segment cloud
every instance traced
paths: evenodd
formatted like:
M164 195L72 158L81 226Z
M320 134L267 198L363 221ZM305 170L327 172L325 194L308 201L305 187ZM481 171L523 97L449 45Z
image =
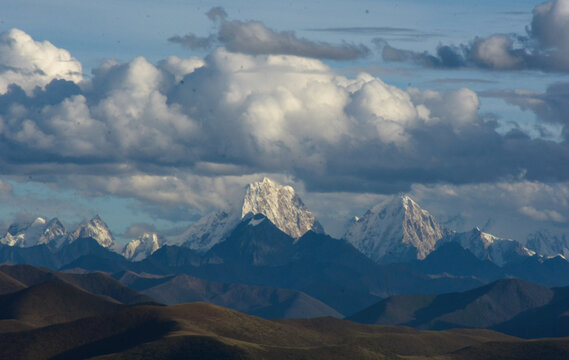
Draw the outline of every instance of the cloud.
M198 49L206 49L210 48L217 42L217 38L214 34L207 37L200 37L193 34L188 34L183 36L176 35L169 38L168 41L178 44L193 50Z
M177 35L167 39L171 42L193 49L203 48L207 49L217 44L224 46L230 51L253 55L281 54L323 59L342 60L353 60L370 55L370 49L361 44L344 43L339 45L313 41L297 37L293 32L287 31L278 32L267 27L259 21L240 21L236 20L230 21L226 20L227 15L222 8L217 7L210 10L207 15L210 20L219 22L218 32L205 37L201 37L194 34L189 34L182 36Z
M391 46L384 40L376 38L375 43L379 48L385 61L404 62L411 62L421 66L439 68L476 67L488 69L502 70L531 69L564 72L569 71L569 9L569 0L555 0L536 6L533 11L532 23L527 28L527 34L522 35L510 34L495 34L488 37L477 37L468 43L457 46L447 45L439 45L435 54L398 49Z
M565 218L558 212L553 210L538 210L530 206L524 206L518 210L523 214L535 220L546 221L565 222Z
M569 182L546 183L535 181L522 180L503 181L487 183L456 185L448 184L426 185L417 184L413 185L411 193L416 200L442 222L449 222L449 226L455 230L466 231L476 226L482 227L487 226L486 231L502 236L524 241L529 233L548 228L554 232L569 230L569 224L564 216L569 210Z
M13 186L9 183L0 179L0 196L2 196L6 194L12 194L13 190Z
M468 88L444 91L412 88L401 89L365 72L351 78L343 77L318 59L288 55L254 55L232 52L220 46L203 59L169 57L155 65L140 57L124 63L108 61L93 71L91 78L78 83L58 78L28 94L17 84L10 84L0 99L0 166L4 174L25 179L31 175L35 181L64 189L76 189L86 196L110 196L139 199L140 208L173 220L237 204L245 185L263 174L305 186L306 192L393 193L409 190L416 183L462 185L518 180L521 173L528 182L560 182L569 180L567 143L533 139L521 132L497 133L497 124L479 113L480 97ZM535 203L519 203L514 212L525 206L565 213L554 207Z
M82 81L82 68L80 62L71 56L68 51L58 48L47 41L41 42L35 41L26 33L17 29L13 29L0 35L0 94L6 94L9 84L16 84L30 95L36 87L42 88L55 79L60 79L78 82Z
M226 19L228 15L224 9L224 8L217 6L219 7L214 7L209 10L206 14L206 15L210 20L215 21L220 20L224 20Z
M348 34L358 34L374 36L380 36L391 40L416 42L435 37L440 37L442 34L420 32L416 29L397 27L380 26L382 27L343 27L321 28L315 28L307 29L307 31L320 32L345 33Z
M442 68L477 67L489 69L520 69L528 66L527 64L530 60L524 50L515 48L514 38L504 35L493 35L487 38L481 38L477 37L468 44L463 44L459 46L445 45L439 45L435 55L425 52L421 53L407 50L398 49L391 46L383 39L374 39L374 42L380 50L385 61L399 62L411 62L422 66L436 68Z
M483 96L500 98L504 99L507 103L517 106L524 111L527 110L534 112L540 121L539 127L548 124L558 125L562 127L562 135L564 139L569 140L569 119L567 115L569 112L569 82L560 82L549 85L544 93L540 92L522 89L489 91L482 93Z

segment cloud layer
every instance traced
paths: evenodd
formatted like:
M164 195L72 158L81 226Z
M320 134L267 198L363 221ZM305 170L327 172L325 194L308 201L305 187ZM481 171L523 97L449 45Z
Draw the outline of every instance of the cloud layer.
M216 45L222 45L230 51L253 55L282 54L321 59L344 60L353 60L370 55L370 49L361 44L357 45L348 43L337 45L312 41L302 38L298 38L293 32L287 31L278 32L267 27L259 21L228 21L226 12L220 6L212 9L206 14L211 21L217 22L218 28L217 33L211 34L206 37L201 37L194 34L189 34L182 36L177 35L170 38L169 41L193 49L210 48Z
M56 187L76 189L87 196L106 195L137 199L157 216L173 219L233 205L246 184L266 174L286 183L302 183L307 192L391 193L409 190L416 182L439 187L442 182L456 187L512 180L532 183L569 181L569 151L567 143L533 139L519 130L503 135L496 131L497 124L479 113L480 97L468 88L443 91L398 88L364 72L352 78L341 76L320 60L292 55L254 55L231 51L224 47L216 48L204 59L170 57L153 65L141 56L125 63L109 61L94 70L89 80L75 75L81 65L64 50L47 43L31 52L25 44L39 44L20 31L13 30L0 48L0 58L19 58L22 65L0 75L7 88L0 96L0 175L23 180L29 177ZM516 100L538 113L565 124L565 102L556 100L565 92L565 84L551 87L548 93ZM554 222L566 221L562 209L534 202L525 202L516 207L516 213L522 216ZM54 58L43 53L46 47L50 54L61 54L68 66L52 72L30 73L28 65L45 57L36 67L48 69ZM11 191L10 184L0 181L0 193ZM225 18L219 11L211 16L218 21Z
M412 62L422 66L440 68L475 67L500 70L525 69L534 69L546 71L569 72L569 0L555 0L536 6L533 10L533 16L531 24L527 28L527 34L520 35L512 34L495 34L488 37L477 37L468 43L456 46L450 45L440 45L437 49L436 54L425 52L417 52L394 48L382 39L376 39L375 43L381 50L384 61Z

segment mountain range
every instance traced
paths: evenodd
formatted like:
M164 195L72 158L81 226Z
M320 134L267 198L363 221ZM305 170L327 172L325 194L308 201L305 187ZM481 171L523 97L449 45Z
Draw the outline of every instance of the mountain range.
M268 320L209 304L195 303L167 306L156 304L139 304L129 305L101 297L65 282L49 281L8 294L0 296L0 302L5 310L0 321L0 357L7 359L74 359L85 358L108 359L253 359L347 359L398 358L494 359L509 353L523 352L529 356L535 356L537 351L548 359L563 359L569 355L566 340L528 341L489 330L447 330L438 333L397 326L370 326L330 317L311 319Z
M137 274L135 288L166 304L172 304L198 300L228 307L251 314L272 317L310 317L324 314L339 317L351 315L385 298L396 295L435 294L466 291L505 278L515 277L548 287L569 285L569 264L562 255L552 257L537 253L515 240L499 238L476 229L461 233L445 228L427 211L407 195L400 195L375 206L349 225L342 240L326 235L321 225L290 186L282 186L266 178L245 188L242 207L236 211L217 211L198 221L178 236L165 238L155 233L147 233L123 246L115 241L109 229L98 216L81 224L77 229L67 232L59 220L38 218L30 223L13 224L0 241L0 263L36 265L55 270L79 272L101 271L111 274ZM130 281L120 277L129 286L134 286Z
M406 326L370 325L329 317L306 319L264 319L214 305L198 302L167 306L152 302L139 302L145 298L138 294L138 302L120 302L122 291L102 291L108 283L112 289L121 289L115 279L99 274L95 282L92 274L66 274L25 266L1 266L0 271L0 289L19 284L8 292L0 295L0 303L3 310L0 316L0 357L7 359L74 359L85 358L108 359L306 359L394 359L407 358L464 360L473 359L566 359L569 355L568 338L527 340L490 329L455 329L427 331ZM563 315L567 308L568 289L548 289L516 280L502 280L472 291L421 298L409 297L405 300L393 298L383 301L384 307L374 305L363 312L383 308L380 318L392 322L409 322L410 314L420 324L441 324L441 318L465 325L474 318L481 325L505 329L518 327L518 332L531 328L524 320L535 321L535 329L543 328L544 319L555 319L565 335L569 329ZM137 275L125 272L119 276L136 282ZM448 304L458 310L453 313L445 312L443 304ZM472 315L472 310L488 315L477 320ZM491 325L505 319L511 319L496 325ZM411 305L401 307L402 302ZM493 309L488 304L498 305Z
M538 232L526 243L500 238L476 228L462 233L446 228L407 195L396 196L373 207L361 217L352 219L341 239L327 235L314 214L310 212L292 188L264 179L245 188L243 204L237 211L215 211L172 238L149 232L121 246L98 215L68 232L59 220L39 218L10 226L0 242L0 340L0 355L4 358L36 359L97 358L175 358L216 359L297 358L332 359L339 358L528 359L538 358L559 359L569 358L569 342L564 338L541 340L535 338L569 336L569 263L565 258L565 239Z
M144 233L124 246L115 241L109 229L99 216L85 222L69 233L57 218L49 220L39 217L31 222L13 223L0 239L2 245L18 247L32 247L44 244L55 250L80 238L92 238L103 247L114 251L133 261L143 260L165 245L186 247L203 254L219 243L223 242L244 218L251 214L262 214L284 233L297 240L308 231L324 234L324 229L290 186L282 186L267 178L259 182L250 184L245 191L242 207L237 211L216 211L202 218L179 235L166 238L156 233ZM460 233L444 227L428 212L407 195L399 195L373 207L361 217L355 217L348 225L343 237L362 253L378 264L403 263L417 259L423 260L444 242L456 242L482 260L487 259L500 266L536 255L544 257L562 256L569 251L569 242L562 237L552 235L545 231L533 234L527 241L527 247L518 241L499 238L475 228L471 232Z

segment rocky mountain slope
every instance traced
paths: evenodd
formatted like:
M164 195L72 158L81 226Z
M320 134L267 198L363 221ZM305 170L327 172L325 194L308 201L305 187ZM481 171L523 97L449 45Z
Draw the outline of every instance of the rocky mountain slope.
M30 247L44 244L59 243L66 233L64 227L56 217L48 221L42 217L38 217L32 223L15 223L10 226L4 236L0 240L0 244L19 247Z
M469 232L459 233L453 233L444 238L441 242L454 242L473 253L477 257L482 260L488 260L500 266L504 266L508 263L517 262L521 261L526 258L536 254L535 252L528 249L519 242L514 240L500 238L482 231L477 227Z
M144 233L136 239L132 240L128 243L125 246L121 253L126 259L133 261L139 261L145 259L159 249L163 245L164 241L155 233Z
M370 209L360 218L355 218L348 228L343 237L355 246L360 251L378 263L387 263L404 262L416 259L423 259L434 250L437 242L446 234L446 230L439 224L429 212L423 209L413 200L408 195L394 197L393 199L377 205Z
M293 238L298 239L308 231L323 232L323 228L312 213L307 208L291 186L283 186L265 177L261 182L251 183L247 188L243 203L241 214L242 218L249 214L262 214L268 218L275 226Z

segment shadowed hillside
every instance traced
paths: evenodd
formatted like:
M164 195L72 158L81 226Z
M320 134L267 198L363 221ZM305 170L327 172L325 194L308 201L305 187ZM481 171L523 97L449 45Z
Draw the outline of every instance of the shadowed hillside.
M125 306L86 292L71 285L60 281L52 281L35 285L17 292L0 296L0 320L17 320L33 326L43 326L72 321L78 319L117 311Z
M5 281L1 281L7 276L20 284L24 287L37 285L49 281L59 281L67 283L94 294L101 295L125 304L145 303L155 301L151 297L137 292L122 284L118 281L107 275L102 273L92 273L78 274L58 272L44 268L40 268L28 265L13 265L15 266L2 265L0 268L0 286L4 286Z
M297 290L279 289L270 287L236 284L226 284L208 281L186 275L179 275L163 283L143 291L160 302L171 305L195 301L200 301L231 308L242 312L267 318L302 318L328 316L343 317L340 313L324 303Z
M491 359L500 358L504 351L521 354L524 348L540 346L538 342L529 342L488 330L462 330L424 331L405 327L366 325L328 317L304 320L266 320L201 302L167 307L151 306L135 306L110 315L102 315L44 328L9 334L0 334L0 356L4 358L27 359L62 359L95 357L101 359L326 359L394 359L402 357L442 359ZM550 342L545 349L551 354L569 356L568 340L564 339Z
M543 306L550 302L554 296L554 292L548 288L516 279L506 279L497 281L485 286L464 292L438 295L423 295L395 296L381 301L376 304L349 317L350 320L366 323L370 323L390 325L404 325L427 329L468 328L487 328L509 320L525 311Z

